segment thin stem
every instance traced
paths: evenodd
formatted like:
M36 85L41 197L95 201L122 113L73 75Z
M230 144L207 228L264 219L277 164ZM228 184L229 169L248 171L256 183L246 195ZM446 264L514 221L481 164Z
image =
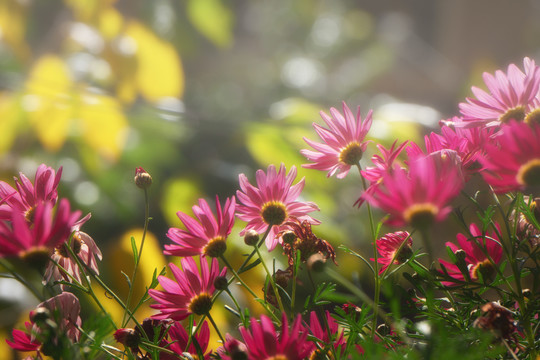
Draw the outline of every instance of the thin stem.
M258 247L256 247L255 250L260 259L263 266L269 278L269 280L277 300L280 311L283 313L285 312L284 307L282 303L281 296L277 287L275 283L275 280L263 259Z
M0 265L1 265L10 273L12 277L26 287L38 300L43 301L45 300L41 294L36 290L32 284L27 281L18 274L9 263L2 258L0 258Z
M234 276L241 284L255 299L259 298L251 288L242 280L238 274L227 260L222 254L220 257L227 267L233 274Z
M219 330L219 329L213 318L210 314L211 313L206 313L207 317L213 326L223 345L224 344L225 344L224 338L223 337Z
M140 247L137 252L137 255L133 271L129 288L128 296L126 302L126 310L124 313L122 323L122 327L125 327L129 321L133 318L133 312L126 318L128 314L127 308L129 308L133 295L133 291L135 284L137 272L142 255L143 248L148 228L150 218L149 215L149 203L148 192L146 188L144 188L145 206L145 212L143 233L141 241Z

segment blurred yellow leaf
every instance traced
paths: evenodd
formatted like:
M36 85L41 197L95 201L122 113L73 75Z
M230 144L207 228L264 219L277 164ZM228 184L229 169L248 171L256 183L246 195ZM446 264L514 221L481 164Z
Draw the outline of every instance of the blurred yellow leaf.
M189 18L195 27L205 36L216 45L222 47L230 46L232 42L232 33L233 13L219 0L189 0L187 4L187 13Z
M41 142L48 150L55 151L62 147L68 134L71 111L70 106L73 99L70 92L71 80L67 69L63 61L59 57L52 55L45 55L37 61L31 71L26 85L27 91L26 95L22 99L23 108L27 111L30 122L34 127L38 137Z
M133 39L136 44L136 53L137 67L135 77L139 91L145 99L154 103L164 97L181 97L184 89L184 76L180 59L175 49L171 44L160 39L147 28L141 24L135 21L131 21L126 28L125 35Z
M81 21L88 22L96 18L100 12L101 8L107 7L117 1L115 0L64 0L67 6L71 8L74 13L76 18Z
M15 55L21 59L25 60L28 58L30 51L25 38L25 32L27 23L26 16L26 10L27 4L23 1L3 0L5 1L0 1L0 32L3 43L7 43L11 48Z
M164 186L163 194L161 202L161 210L168 223L174 226L180 226L180 221L176 215L177 211L181 211L190 214L192 206L196 204L198 199L202 193L196 181L185 178L176 178L168 181Z
M111 7L102 10L97 20L98 22L98 28L100 32L106 40L111 40L119 34L122 28L124 21L122 14L115 9Z
M19 122L19 115L20 111L18 102L14 101L13 97L5 94L0 95L0 120L0 135L0 155L4 153L10 149L15 139Z
M113 161L117 160L120 155L126 140L128 125L127 121L117 100L108 96L98 95L85 95L80 110L79 116L82 135L86 143L101 155L106 158Z

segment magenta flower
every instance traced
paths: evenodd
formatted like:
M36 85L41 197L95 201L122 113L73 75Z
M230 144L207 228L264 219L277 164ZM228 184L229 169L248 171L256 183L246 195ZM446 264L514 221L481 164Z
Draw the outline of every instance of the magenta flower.
M525 58L523 62L525 72L520 71L516 65L510 63L506 75L502 70L497 70L494 75L483 73L484 82L490 92L486 92L474 86L472 91L476 98L466 98L467 102L459 105L464 120L459 126L481 126L494 127L511 120L535 122L539 115L537 110L538 104L538 95L540 84L540 71L533 60Z
M40 203L36 205L33 218L33 223L29 223L22 213L14 210L11 214L11 222L7 221L0 221L0 257L6 257L13 256L22 258L30 261L47 260L50 252L57 247L61 246L70 236L72 227L73 227L80 215L80 211L71 212L68 200L62 199L59 203L56 214L53 214L53 206L51 202Z
M99 271L96 258L102 260L102 253L91 236L84 232L80 231L81 226L90 219L91 214L89 214L76 222L71 230L73 233L70 244L71 248L81 261L85 264L97 274L99 274ZM66 242L55 248L51 258L67 272L62 271L57 265L52 262L49 263L44 276L44 283L52 281L62 281L72 282L72 276L81 284L80 270L78 265L67 249L68 243ZM64 290L64 284L60 287Z
M223 211L217 197L216 195L216 207L217 217L215 216L207 203L204 199L199 199L199 206L195 205L192 209L198 221L194 219L182 212L178 212L177 215L187 229L170 228L166 236L175 243L173 245L166 244L164 254L183 257L188 256L193 256L201 254L213 257L218 257L224 253L226 249L226 240L231 231L234 224L236 203L234 197L227 198Z
M261 314L260 322L251 317L250 330L240 326L240 332L248 351L248 360L273 359L301 360L308 357L312 352L314 347L312 343L307 340L308 331L302 325L301 315L297 316L290 328L285 314L283 313L281 329L277 332L270 318Z
M486 143L484 147L485 155L481 160L484 167L482 174L486 182L492 186L497 193L503 193L518 190L524 190L540 187L540 124L529 124L514 122L502 126L500 131L493 142Z
M215 291L214 280L219 276L225 276L227 270L226 266L219 272L219 265L216 258L212 258L210 269L205 258L200 257L200 274L195 259L191 257L181 258L182 270L172 263L168 264L175 279L175 281L163 276L159 276L158 280L164 291L149 289L149 295L158 303L149 306L160 311L160 313L152 316L153 319L170 319L179 321L184 319L192 313L199 315L205 314L209 312L212 306L212 296Z
M0 205L0 219L11 219L10 213L14 210L18 211L24 214L30 222L32 219L34 210L37 205L48 201L54 205L58 198L57 188L61 177L62 167L56 173L54 169L41 164L36 171L34 185L24 174L20 173L20 179L15 178L16 190L7 183L0 181L0 200L6 201Z
M364 170L361 171L361 175L370 182L369 186L359 199L354 203L359 207L362 205L368 195L373 193L380 184L385 174L392 172L394 167L400 167L400 165L396 162L397 158L408 143L407 141L404 142L396 148L397 140L392 144L391 149L386 149L383 145L379 144L377 146L382 155L373 155L371 160L374 166L368 167Z
M320 115L330 129L324 128L314 122L313 126L318 134L323 141L323 143L314 142L304 137L305 142L312 147L315 151L305 149L300 151L307 159L314 163L301 165L306 168L315 169L328 172L327 176L329 177L337 173L337 178L344 178L349 171L351 166L357 165L366 149L368 141L365 141L365 137L371 126L372 120L372 111L369 112L364 120L361 119L360 107L358 107L356 118L347 105L343 101L343 112L344 116L335 108L330 108L331 117L321 111Z
M383 176L381 184L373 190L373 194L366 194L366 198L372 205L377 207L389 214L388 224L398 226L408 224L416 228L428 227L431 223L444 220L451 210L449 203L460 191L464 185L460 164L456 164L456 157L444 156L440 153L434 153L430 155L409 160L409 170L396 167L392 171L387 173Z
M205 359L210 359L210 351L208 351L210 336L210 330L207 322L205 321L202 325L199 332L193 335L193 338L189 342L189 334L180 322L175 322L169 329L167 333L169 340L165 340L160 343L160 347L167 348L173 351L175 355L168 354L164 352L160 352L160 360L172 360L179 359L179 356L188 354L192 355L192 358L199 359L198 355L197 348L194 344L196 340Z
M347 342L342 331L339 331L339 326L335 319L331 316L329 312L325 310L325 321L320 322L316 312L312 311L310 314L309 325L309 331L315 339L313 340L320 345L313 348L313 352L309 358L314 359L324 358L323 353L324 355L331 353L332 349L342 355L345 350L346 344Z
M461 248L464 253L463 260L471 280L478 281L480 273L485 282L491 280L496 272L494 265L498 264L501 260L503 251L502 246L495 232L487 233L483 233L476 224L471 224L469 228L472 238L462 234L457 234L457 240ZM459 281L465 281L465 278L458 265L439 259L439 261L444 267L449 276ZM455 253L461 249L451 242L447 242L446 245ZM457 282L445 281L441 283L446 286L457 285ZM456 257L463 256L456 253Z
M412 253L412 239L409 233L404 231L400 231L393 233L388 233L376 241L377 250L379 255L377 261L384 266L379 269L379 274L381 274L392 264L401 264L411 257Z
M247 231L252 229L258 233L265 232L270 225L270 229L266 240L266 245L271 252L278 243L277 234L285 228L284 224L288 221L296 219L301 222L306 220L314 225L320 223L307 214L320 209L313 203L296 201L305 185L303 177L297 184L292 185L297 173L296 167L292 167L287 175L285 167L282 163L278 173L274 165L270 165L266 175L261 169L256 172L257 187L251 185L244 174L239 175L240 188L237 192L237 197L241 205L237 205L237 216L242 220L248 222L247 227L240 233L241 237Z

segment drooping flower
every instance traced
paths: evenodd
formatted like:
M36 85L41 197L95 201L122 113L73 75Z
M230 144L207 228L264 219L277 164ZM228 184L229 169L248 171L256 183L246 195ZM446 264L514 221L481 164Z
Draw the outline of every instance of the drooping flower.
M59 203L56 213L53 215L53 206L51 202L40 203L36 205L33 218L33 222L29 223L21 212L15 211L11 212L11 221L0 221L0 257L8 257L12 256L26 259L32 262L34 260L40 262L40 265L44 265L53 249L63 244L68 238L73 227L80 215L80 211L71 212L68 200L62 199Z
M480 276L486 281L491 280L497 270L493 267L501 261L503 249L495 231L483 233L474 222L469 228L472 238L462 234L457 234L457 240L460 247L450 242L445 243L455 254L460 250L464 251L463 255L456 254L458 261L462 261L468 272L470 279L474 281L479 280ZM459 281L466 281L459 264L454 264L439 258L439 261L444 267L449 276ZM449 280L441 283L446 286L451 286L457 284Z
M243 236L248 230L252 229L259 233L265 232L270 225L270 229L266 240L266 245L270 251L274 249L278 242L277 235L283 229L286 222L293 219L300 221L306 220L313 224L320 223L307 214L320 209L313 203L296 201L304 186L304 179L293 185L297 172L296 167L293 166L287 175L285 167L282 163L277 173L274 165L269 166L266 174L261 169L256 172L257 187L251 185L244 174L239 175L240 190L237 191L237 198L241 204L236 207L238 218L249 223L239 235Z
M248 359L248 354L247 356L248 351L246 345L237 339L232 337L228 332L225 337L225 341L223 345L216 350L222 360Z
M361 175L370 182L369 186L359 199L354 204L359 207L364 203L366 196L371 195L380 184L385 174L392 172L395 167L400 167L400 165L396 162L397 158L408 143L407 140L397 147L397 139L392 145L390 149L386 149L382 144L378 144L377 147L381 153L381 155L376 154L372 156L372 162L374 166L368 167L364 170L361 171Z
M240 332L248 351L248 360L275 359L299 360L307 358L312 351L314 347L312 343L307 340L308 333L302 324L301 315L297 316L290 328L285 314L283 313L281 329L277 332L270 318L262 314L259 321L255 318L251 318L250 324L250 328L240 327Z
M80 271L78 264L72 257L66 247L70 246L73 251L79 258L79 259L98 275L99 271L96 258L102 260L102 253L91 236L84 232L80 231L81 226L90 219L91 215L90 213L83 218L77 221L74 225L71 230L73 234L70 241L66 242L55 248L54 252L51 256L51 259L63 268L66 272L62 271L57 265L52 262L49 263L44 276L44 283L50 282L51 280L72 282L72 277L76 279L79 283L81 282ZM61 285L62 290L65 287Z
M372 111L370 110L364 120L361 119L360 107L358 107L356 118L347 105L343 101L343 115L335 108L330 109L331 117L321 111L320 115L330 129L327 129L315 123L313 125L318 135L323 141L323 143L314 142L304 137L305 142L312 147L315 151L306 149L300 151L307 159L314 163L301 165L306 168L315 169L328 172L327 176L329 177L335 174L339 178L344 178L349 171L351 166L357 165L366 149L368 141L365 141L365 137L371 126L372 120Z
M384 174L382 181L374 190L372 194L366 194L366 198L372 205L377 207L389 214L388 224L398 226L408 224L416 228L422 228L445 219L451 210L449 203L459 192L462 188L464 183L460 165L456 163L457 156L444 156L440 153L435 153L410 160L408 169L394 167L392 171Z
M175 279L174 281L164 276L159 276L158 280L164 291L149 289L149 295L158 303L150 305L153 308L158 309L160 313L152 316L153 319L170 319L179 321L184 319L192 313L199 315L205 314L209 312L212 306L212 296L215 291L214 280L219 276L225 276L227 270L226 266L219 272L219 265L216 258L212 258L210 268L208 265L206 258L200 257L200 273L193 257L186 257L181 259L182 270L170 262L169 267Z
M497 193L501 193L518 190L526 190L530 188L540 188L540 141L540 124L528 124L515 122L511 122L502 126L500 131L493 142L486 143L484 147L485 155L480 160L485 168L482 174L486 182L492 186Z
M540 70L533 60L525 57L524 62L524 73L514 64L510 64L506 73L500 70L495 71L495 75L484 73L483 78L489 93L473 86L472 91L476 98L467 98L465 103L458 104L464 120L458 126L480 126L495 127L511 120L530 122L535 122L539 121L540 111L538 107L538 95L540 84Z
M23 351L36 351L39 359L42 354L52 356L51 351L54 352L54 347L58 348L61 339L65 338L72 342L79 341L82 321L80 317L80 304L78 298L70 292L64 292L39 304L30 314L30 318L31 322L25 322L26 331L14 329L12 332L14 342L6 340L9 346L16 350ZM64 342L63 345L69 345Z
M236 203L234 196L226 200L223 210L220 204L218 197L216 195L216 208L217 216L215 216L207 202L203 199L199 199L199 205L192 206L193 212L199 221L179 211L177 215L187 229L170 228L166 236L175 243L173 244L166 244L164 254L183 257L188 256L193 256L201 254L213 257L218 257L226 251L226 240L231 231L234 224Z
M378 249L378 255L377 262L383 265L379 270L379 274L381 274L392 264L403 264L412 254L412 239L409 233L405 231L399 231L394 233L388 233L376 241L377 251Z

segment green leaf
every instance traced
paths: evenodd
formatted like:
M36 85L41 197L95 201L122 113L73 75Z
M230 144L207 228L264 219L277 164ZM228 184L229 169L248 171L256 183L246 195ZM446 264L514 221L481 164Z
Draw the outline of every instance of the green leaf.
M213 43L217 46L222 47L227 47L231 45L233 38L232 27L234 19L231 10L225 6L221 0L189 0L187 4L187 14L194 27Z
M139 259L138 255L138 251L134 236L133 238L132 236L131 239L131 243L132 251L134 259L134 263L137 264Z

